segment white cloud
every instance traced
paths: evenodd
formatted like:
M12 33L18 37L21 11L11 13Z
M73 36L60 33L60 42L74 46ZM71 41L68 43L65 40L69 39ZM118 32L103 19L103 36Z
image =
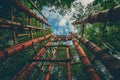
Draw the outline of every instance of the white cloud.
M71 11L72 12L73 12L74 14L75 10L72 6Z
M76 11L73 6L72 8L71 6L71 10L69 11L68 9L67 12L64 16L59 13L60 9L58 9L54 11L50 12L51 9L55 9L54 5L53 7L49 7L48 9L48 7L44 7L43 10L43 12L48 19L49 24L52 24L51 28L52 27L53 34L59 35L71 32L72 31L78 32L76 31L78 31L72 24L71 26L71 22L74 20L71 20L73 14L77 12ZM79 2L77 3L82 2L83 5L86 6L87 6L87 4L92 2L94 0L77 0L74 2Z
M63 15L63 19L62 17L59 23L59 26L66 27L68 25L66 24L70 22L70 19L71 15L70 17L67 13L64 17Z
M76 0L82 2L83 5L86 6L88 5L86 4L88 4L94 1L95 0Z
M60 20L59 25L60 26L66 26L66 22L68 21L64 18Z
M59 35L64 34L62 29L56 30L56 28L53 32L54 35Z
M46 17L50 19L60 19L61 17L61 15L57 12L60 10L55 10L55 12L51 12L49 11L55 7L43 7L43 11L41 12L44 12Z

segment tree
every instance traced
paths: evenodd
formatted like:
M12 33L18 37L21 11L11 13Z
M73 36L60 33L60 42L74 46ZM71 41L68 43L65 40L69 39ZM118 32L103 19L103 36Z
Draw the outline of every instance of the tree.
M102 7L104 8L102 9L108 9L112 7L116 6L120 4L120 0L94 0L93 5L97 5L100 4L101 6Z
M48 6L48 7L52 6L56 6L57 8L60 7L66 7L66 5L69 9L71 6L72 2L76 1L74 0L33 0L40 9L42 9L42 6Z

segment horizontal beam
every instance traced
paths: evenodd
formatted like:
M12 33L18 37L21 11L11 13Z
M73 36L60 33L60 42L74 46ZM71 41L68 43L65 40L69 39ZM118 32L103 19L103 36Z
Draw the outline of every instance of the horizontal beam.
M20 37L27 36L31 36L28 34L19 34L16 36Z
M70 59L55 59L57 60L53 59L55 60L47 59L32 59L27 61L34 62L46 62L44 61L51 62L70 62L72 60Z
M54 35L57 37L65 37L65 38L70 36L66 35Z
M67 41L62 39L60 40L56 39L53 41L51 42L63 41L61 42L65 42ZM71 41L71 39L67 40L70 41Z
M40 28L33 26L23 24L16 22L4 19L0 19L0 27L5 28L9 28L14 27L15 29L20 28L27 28L32 29L43 30L47 30L43 28Z
M84 19L77 20L71 23L71 24L75 25L76 24L82 24L89 23L102 22L102 23L108 21L113 21L111 22L120 21L120 5L118 6L117 6L113 8L99 12L89 16L86 18L82 18Z
M59 38L54 40L58 40L60 38L62 42L63 41L73 40L70 38L65 39L67 38L57 37Z
M34 26L26 25L24 26L27 28L35 29L42 30L48 30L44 28L39 28Z
M4 19L0 19L0 25L6 25L19 26L24 26L20 23L16 22Z
M54 45L50 45L52 46L42 46L45 47L68 47L70 46L62 45L58 45L60 46Z
M71 65L82 64L82 62L80 61L76 62L72 62Z
M8 29L12 27L10 25L6 25L2 24L4 25L0 24L0 28L8 28Z
M66 66L66 64L52 64L52 66ZM42 66L49 66L49 64L45 64Z
M58 64L52 64L52 66L66 66L66 62L64 65L64 63L60 63ZM83 62L80 61L78 62L71 62L70 65L82 64L81 63ZM45 65L41 65L44 66L49 66L49 64L43 64Z

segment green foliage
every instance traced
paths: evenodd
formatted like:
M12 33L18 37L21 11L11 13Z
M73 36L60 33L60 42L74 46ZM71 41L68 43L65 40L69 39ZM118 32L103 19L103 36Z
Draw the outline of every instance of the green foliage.
M79 19L83 18L84 14L84 9L83 11L84 7L81 2L74 2L72 6L72 8L76 9L75 10L75 13L73 13L73 18Z
M10 17L11 5L12 4L6 2L7 1L5 0L0 0L0 18L3 18L10 19ZM6 4L7 3L7 6L6 5ZM6 17L6 15L7 15L7 16Z
M8 59L2 63L0 63L0 72L3 72L1 73L0 74L0 79L3 80L10 80L15 74L19 72L19 71L25 64L28 58L31 58L34 54L33 50L32 49L30 50L29 48L28 50L26 50L22 52L17 53L12 57ZM27 51L27 54L26 52Z
M73 1L76 1L74 0L37 0L33 1L37 3L36 4L41 10L42 8L42 6L46 6L50 7L51 6L62 7L66 7L70 8L71 5Z
M99 5L101 4L95 5L93 7L93 3L91 3L86 6L88 7L85 7L84 17L86 17L94 13L96 13L102 10L101 6Z
M107 22L107 25L105 29L104 28L104 32L105 36L104 34L103 39L102 43L103 42L101 47L104 48L106 47L110 49L110 51L114 54L118 54L120 50L119 49L120 46L119 45L117 46L115 45L119 44L120 36L119 27L120 23L119 21L117 22L112 23L114 22ZM94 13L96 13L102 10L106 9L110 9L112 7L117 6L120 2L119 0L95 0L93 3L92 5L92 3L87 5L87 7L85 9L85 14L84 16L86 17ZM85 31L84 36L91 41L97 44L99 43L103 33L103 23L94 23L89 25L88 23L85 27ZM80 28L80 32L78 32L80 35L82 31L81 26L77 27Z
M97 5L100 4L102 8L103 7L105 9L109 9L110 8L118 5L119 3L120 5L120 0L94 0L93 5Z
M91 41L92 41L97 44L100 36L101 36L102 30L101 30L103 26L100 24L94 24L90 25L91 24L87 25L86 24L85 31L85 37L89 39ZM89 35L88 36L88 34L89 34Z
M22 0L25 5L30 9L32 8L33 9L31 4L26 0Z
M119 24L120 26L120 21L116 22L108 22L107 21L106 26L103 26L103 23L97 23L89 24L85 24L85 30L84 37L91 41L92 42L94 42L97 46L100 41L102 37L103 31L103 27L106 27L104 29L104 34L102 42L102 45L100 46L102 49L107 48L109 49L109 53L116 56L118 58L120 51L120 31ZM85 13L84 17L87 17L92 14L97 13L103 10L109 9L118 5L119 3L120 5L120 0L95 0L92 4L88 4L86 8L85 9ZM102 66L100 64L96 64L96 62L94 62L94 56L92 56L92 54L87 51L82 45L82 47L86 52L89 58L93 63L93 64L97 69L98 72L101 73L102 69L99 69L98 66ZM105 76L105 78L111 80L113 80L110 76L108 72L106 71L105 70L101 76L102 78L103 76L103 79L101 80L104 80L104 74ZM82 31L81 26L79 26L77 27L81 30L77 33L81 34Z
M83 66L81 65L83 64L75 64L77 65L72 65L71 67L73 78L77 80L88 80L87 74L86 74Z

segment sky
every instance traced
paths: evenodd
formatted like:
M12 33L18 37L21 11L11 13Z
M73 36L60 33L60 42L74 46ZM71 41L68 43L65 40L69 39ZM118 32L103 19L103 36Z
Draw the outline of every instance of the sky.
M51 25L52 33L52 34L57 35L66 35L70 32L72 31L77 32L77 30L72 24L71 26L71 22L73 22L72 18L72 14L76 12L74 8L71 6L70 10L67 11L66 9L66 14L64 15L62 15L59 13L60 9L54 10L55 8L55 6L51 7L47 8L49 7L44 6L42 12L44 13L48 20L46 21ZM77 1L73 2L73 4L76 2L82 2L82 5L87 6L87 4L91 3L93 0L75 0ZM49 11L52 10L54 11Z

